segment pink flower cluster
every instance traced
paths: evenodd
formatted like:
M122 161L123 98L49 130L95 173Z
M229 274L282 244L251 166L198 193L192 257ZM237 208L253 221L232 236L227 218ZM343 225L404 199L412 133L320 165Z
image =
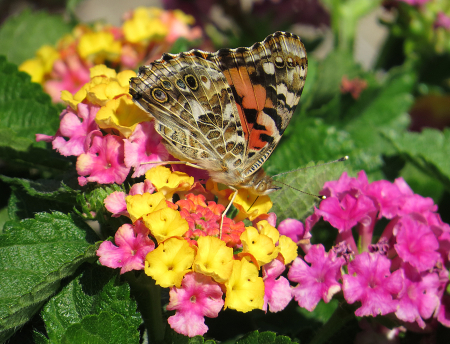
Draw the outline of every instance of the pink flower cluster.
M362 170L356 178L349 178L345 172L338 181L331 181L326 183L321 193L327 197L306 221L306 226L295 220L286 220L280 224L279 231L297 241L306 254L303 259L299 257L294 261L287 277L298 284L293 290L293 294L299 305L311 311L321 299L328 303L334 295L342 290L345 299L350 305L358 301L360 306L354 311L357 316L367 316L388 315L397 319L398 323L410 329L421 330L432 328L439 322L446 326L450 326L450 298L446 291L449 282L450 226L442 221L432 199L423 197L414 193L402 178L396 179L394 183L384 180L369 183L365 174ZM338 230L336 245L327 253L322 245L311 245L308 240L312 235L308 232L321 218ZM383 218L389 221L378 235L375 229L377 224ZM355 226L359 237L357 246L352 231Z
M161 137L157 135L152 121L138 123L132 135L127 138L111 134L103 134L95 120L100 107L93 104L78 103L76 112L70 106L60 114L60 127L54 137L42 134L36 134L36 141L52 142L52 147L64 156L78 156L76 167L79 176L78 180L80 185L85 185L89 182L94 182L102 184L122 184L128 175L132 167L136 168L133 177L141 176L154 165L150 164L142 165L142 162L151 161L161 161L167 159L168 154L161 142Z

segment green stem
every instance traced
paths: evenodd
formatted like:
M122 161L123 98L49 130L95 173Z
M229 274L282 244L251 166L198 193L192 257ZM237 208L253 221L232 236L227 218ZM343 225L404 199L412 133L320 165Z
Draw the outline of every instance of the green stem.
M137 279L133 273L125 275L130 286L133 294L137 302L139 310L141 314L148 333L149 341L151 343L163 343L166 325L165 319L163 319L161 303L161 287L155 284L154 280L142 273Z
M328 342L330 338L334 335L340 330L349 322L355 319L355 316L353 311L349 305L342 302L327 322L309 343L310 344L323 344Z

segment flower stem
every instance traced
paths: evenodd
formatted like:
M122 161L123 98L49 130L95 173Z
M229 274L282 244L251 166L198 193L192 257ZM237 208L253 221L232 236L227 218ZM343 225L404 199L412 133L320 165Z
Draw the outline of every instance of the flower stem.
M355 318L354 312L352 311L352 307L342 302L330 318L324 325L321 329L309 343L310 344L321 344L328 343L330 339L350 321L354 320Z
M130 285L133 294L136 300L146 328L148 333L148 339L150 343L163 343L166 324L163 320L161 302L161 287L155 284L154 280L145 274L141 274L138 278L132 273L126 275L127 280Z

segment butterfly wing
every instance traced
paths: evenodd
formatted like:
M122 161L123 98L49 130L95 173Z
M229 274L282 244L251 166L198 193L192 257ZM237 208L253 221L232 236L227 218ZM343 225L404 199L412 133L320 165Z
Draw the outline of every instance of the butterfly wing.
M163 58L147 66L141 67L138 76L130 80L130 93L138 104L156 119L155 128L162 136L170 153L178 159L194 163L207 170L212 171L222 170L228 166L240 166L243 161L242 157L246 150L246 142L232 91L224 75L214 63L197 56L182 53L177 55L165 54Z
M277 32L267 37L263 42L255 43L251 48L221 49L216 53L210 54L207 58L215 62L222 71L231 87L237 106L245 136L248 142L242 174L244 178L256 172L269 157L280 140L292 116L299 101L304 85L307 72L307 58L305 48L299 37L293 34L281 32Z

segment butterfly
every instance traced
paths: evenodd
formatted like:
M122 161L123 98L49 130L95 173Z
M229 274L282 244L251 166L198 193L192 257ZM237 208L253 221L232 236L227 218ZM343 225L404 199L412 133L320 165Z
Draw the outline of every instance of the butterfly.
M228 186L235 191L229 205L233 202L238 188L245 188L255 195L265 195L279 189L261 167L272 153L279 142L298 104L304 85L307 73L307 58L305 48L298 35L285 32L276 32L247 48L221 49L214 53L196 50L174 54L166 53L158 60L147 66L140 66L138 76L130 79L130 93L137 104L155 118L155 129L162 136L163 142L170 154L189 165L206 170L214 181Z

